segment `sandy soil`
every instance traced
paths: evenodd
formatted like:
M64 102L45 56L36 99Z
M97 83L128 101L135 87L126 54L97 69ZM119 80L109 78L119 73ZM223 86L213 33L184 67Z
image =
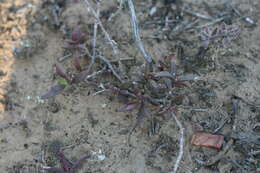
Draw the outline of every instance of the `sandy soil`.
M60 164L54 154L59 148L72 160L76 160L87 153L91 153L91 159L87 160L77 172L102 173L164 173L172 171L179 151L179 129L174 120L167 120L155 115L158 127L151 133L150 124L148 120L143 123L132 133L130 146L127 141L129 132L136 120L136 112L120 113L115 110L122 105L116 96L100 95L92 96L98 89L82 84L68 87L62 94L52 99L42 101L39 97L58 81L54 73L53 66L59 58L71 53L63 47L73 28L80 25L87 38L86 44L90 51L93 37L93 28L95 20L88 11L84 2L75 3L71 1L53 0L0 0L0 172L16 173L35 172L43 172L41 166L56 166ZM259 140L253 141L241 139L240 133L251 134L259 133L260 109L260 33L259 24L251 24L235 15L230 17L233 26L238 27L240 31L237 38L228 43L228 47L222 48L214 46L207 52L202 63L194 63L201 41L197 38L202 29L185 31L174 28L172 32L168 30L161 32L165 24L147 24L157 20L164 21L165 7L160 1L144 0L135 0L135 5L140 24L142 38L146 49L154 60L172 53L177 53L179 46L184 50L182 59L177 59L180 73L197 75L201 80L189 83L187 87L180 90L182 97L177 105L179 118L185 128L185 139L184 154L178 172L183 173L204 173L255 172L260 171L260 161L259 154L248 154L260 149ZM118 44L119 53L115 56L102 31L98 29L97 46L97 51L103 54L111 60L117 60L121 58L130 58L135 60L135 64L142 64L143 58L133 40L129 13L126 6L115 16L108 21L109 17L117 11L119 3L114 0L101 1L100 12L102 23L109 34ZM223 147L220 151L203 147L198 147L191 145L190 140L192 135L197 131L212 132L223 124L223 126L217 133L225 136ZM201 0L182 0L181 6L206 15L225 13L229 10L224 7L224 1L207 0L209 7ZM238 0L230 3L257 23L260 16L260 1L248 0ZM183 12L180 22L193 21L197 18ZM219 157L215 163L209 166L204 165L200 162L210 160ZM72 68L70 57L61 63L68 68ZM193 27L203 25L209 21L198 18L198 23ZM154 6L158 9L151 17L149 13ZM226 153L221 153L230 141L232 141ZM134 66L129 69L129 74L137 69ZM219 22L211 27L219 26L224 22ZM233 105L237 105L238 109L234 113ZM174 3L171 8L177 11ZM168 15L173 18L173 12Z

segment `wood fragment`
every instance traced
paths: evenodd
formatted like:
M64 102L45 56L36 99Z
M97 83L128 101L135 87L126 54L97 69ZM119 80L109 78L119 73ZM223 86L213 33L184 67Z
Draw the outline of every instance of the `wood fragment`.
M192 136L191 144L192 143L194 145L204 147L212 148L220 150L223 144L224 140L224 136L220 135L214 135L207 133L203 132L199 132Z

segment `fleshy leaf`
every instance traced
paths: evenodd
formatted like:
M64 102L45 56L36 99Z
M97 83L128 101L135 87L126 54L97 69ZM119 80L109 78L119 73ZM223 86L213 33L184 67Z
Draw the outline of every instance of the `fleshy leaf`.
M69 82L70 82L70 78L69 77L66 73L63 67L59 64L55 64L56 72L59 76L65 79Z
M84 40L84 35L81 31L79 27L76 27L73 31L71 37L71 41L75 43L73 44L79 44L83 42Z
M131 111L135 109L139 106L139 102L129 102L131 103L127 103L127 104L123 106L116 110L119 112L122 112Z
M58 95L63 91L66 86L62 84L58 84L54 86L47 92L47 93L41 96L41 99L47 99Z
M163 78L164 77L173 79L174 77L172 74L166 71L160 71L162 72L158 72L154 74L154 78L155 77Z
M152 119L152 117L147 111L146 105L143 103L142 103L140 108L137 114L137 117L141 119L146 118Z
M77 70L81 72L82 70L82 68L80 64L80 58L78 54L76 54L74 61L74 65Z
M85 82L84 81L85 79L89 73L88 70L87 70L80 72L80 73L75 75L72 82L75 83Z

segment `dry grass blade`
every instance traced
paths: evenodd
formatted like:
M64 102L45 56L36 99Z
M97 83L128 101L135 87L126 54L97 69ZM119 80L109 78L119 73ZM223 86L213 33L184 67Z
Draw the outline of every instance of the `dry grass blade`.
M90 11L90 12L96 20L96 21L105 35L105 36L109 42L113 49L114 54L117 54L117 43L113 40L112 40L110 36L105 29L100 19L98 14L91 5L89 1L88 0L84 0L84 1L87 6L87 10Z
M125 105L117 109L118 112L122 112L131 111L135 109L139 106L140 103L138 102L131 102L129 103L128 103Z
M92 67L93 67L94 63L95 63L96 55L96 48L97 36L98 24L98 20L96 20L94 26L93 42L93 53L91 61L91 63L88 68L88 72L90 72ZM98 2L97 5L97 16L99 19L100 11L100 2Z
M145 50L143 43L142 43L139 31L139 29L137 17L135 11L134 5L132 1L133 0L128 0L128 5L130 9L131 15L131 17L132 21L131 19L133 29L133 33L134 33L135 40L139 48L143 55L145 60L150 64L153 62L152 58L149 56Z

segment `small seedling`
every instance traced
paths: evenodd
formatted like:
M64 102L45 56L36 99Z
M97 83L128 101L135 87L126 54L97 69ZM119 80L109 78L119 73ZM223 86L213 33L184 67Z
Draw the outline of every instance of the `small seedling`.
M116 110L119 112L123 112L137 110L136 116L137 120L129 134L129 138L138 125L140 125L145 118L152 120L153 117L149 107L150 104L159 107L158 111L155 115L161 115L170 111L168 110L173 110L177 111L174 107L174 98L179 94L175 92L176 88L186 86L185 82L196 80L197 78L193 76L180 76L177 71L176 55L172 53L159 60L155 65L148 62L144 63L136 72L136 76L127 76L127 79L123 79L117 72L118 71L110 60L101 55L96 55L95 57L89 56L92 60L88 67L83 67L80 62L80 53L84 52L85 35L81 32L79 27L76 27L72 33L70 39L66 40L67 48L73 49L74 60L73 62L75 69L80 73L68 74L61 64L55 64L55 72L60 78L57 85L53 86L46 94L41 97L43 99L47 99L55 96L61 93L67 86L81 82L89 84L97 88L101 88L102 90L96 93L102 93L107 91L115 95L119 95L124 96L127 100L126 104ZM98 67L102 72L110 72L118 81L105 82L100 79L96 80L89 76L100 74L98 71L94 71L91 75L90 72L98 69L91 68L91 71L89 67ZM129 83L129 87L124 87L125 83ZM93 66L94 63L99 65Z
M54 66L56 71L56 74L60 76L61 78L60 80L59 78L58 84L57 84L52 87L51 88L48 92L41 96L41 99L46 99L57 96L58 95L70 84L72 83L72 79L65 71L63 67L59 64L55 64Z

